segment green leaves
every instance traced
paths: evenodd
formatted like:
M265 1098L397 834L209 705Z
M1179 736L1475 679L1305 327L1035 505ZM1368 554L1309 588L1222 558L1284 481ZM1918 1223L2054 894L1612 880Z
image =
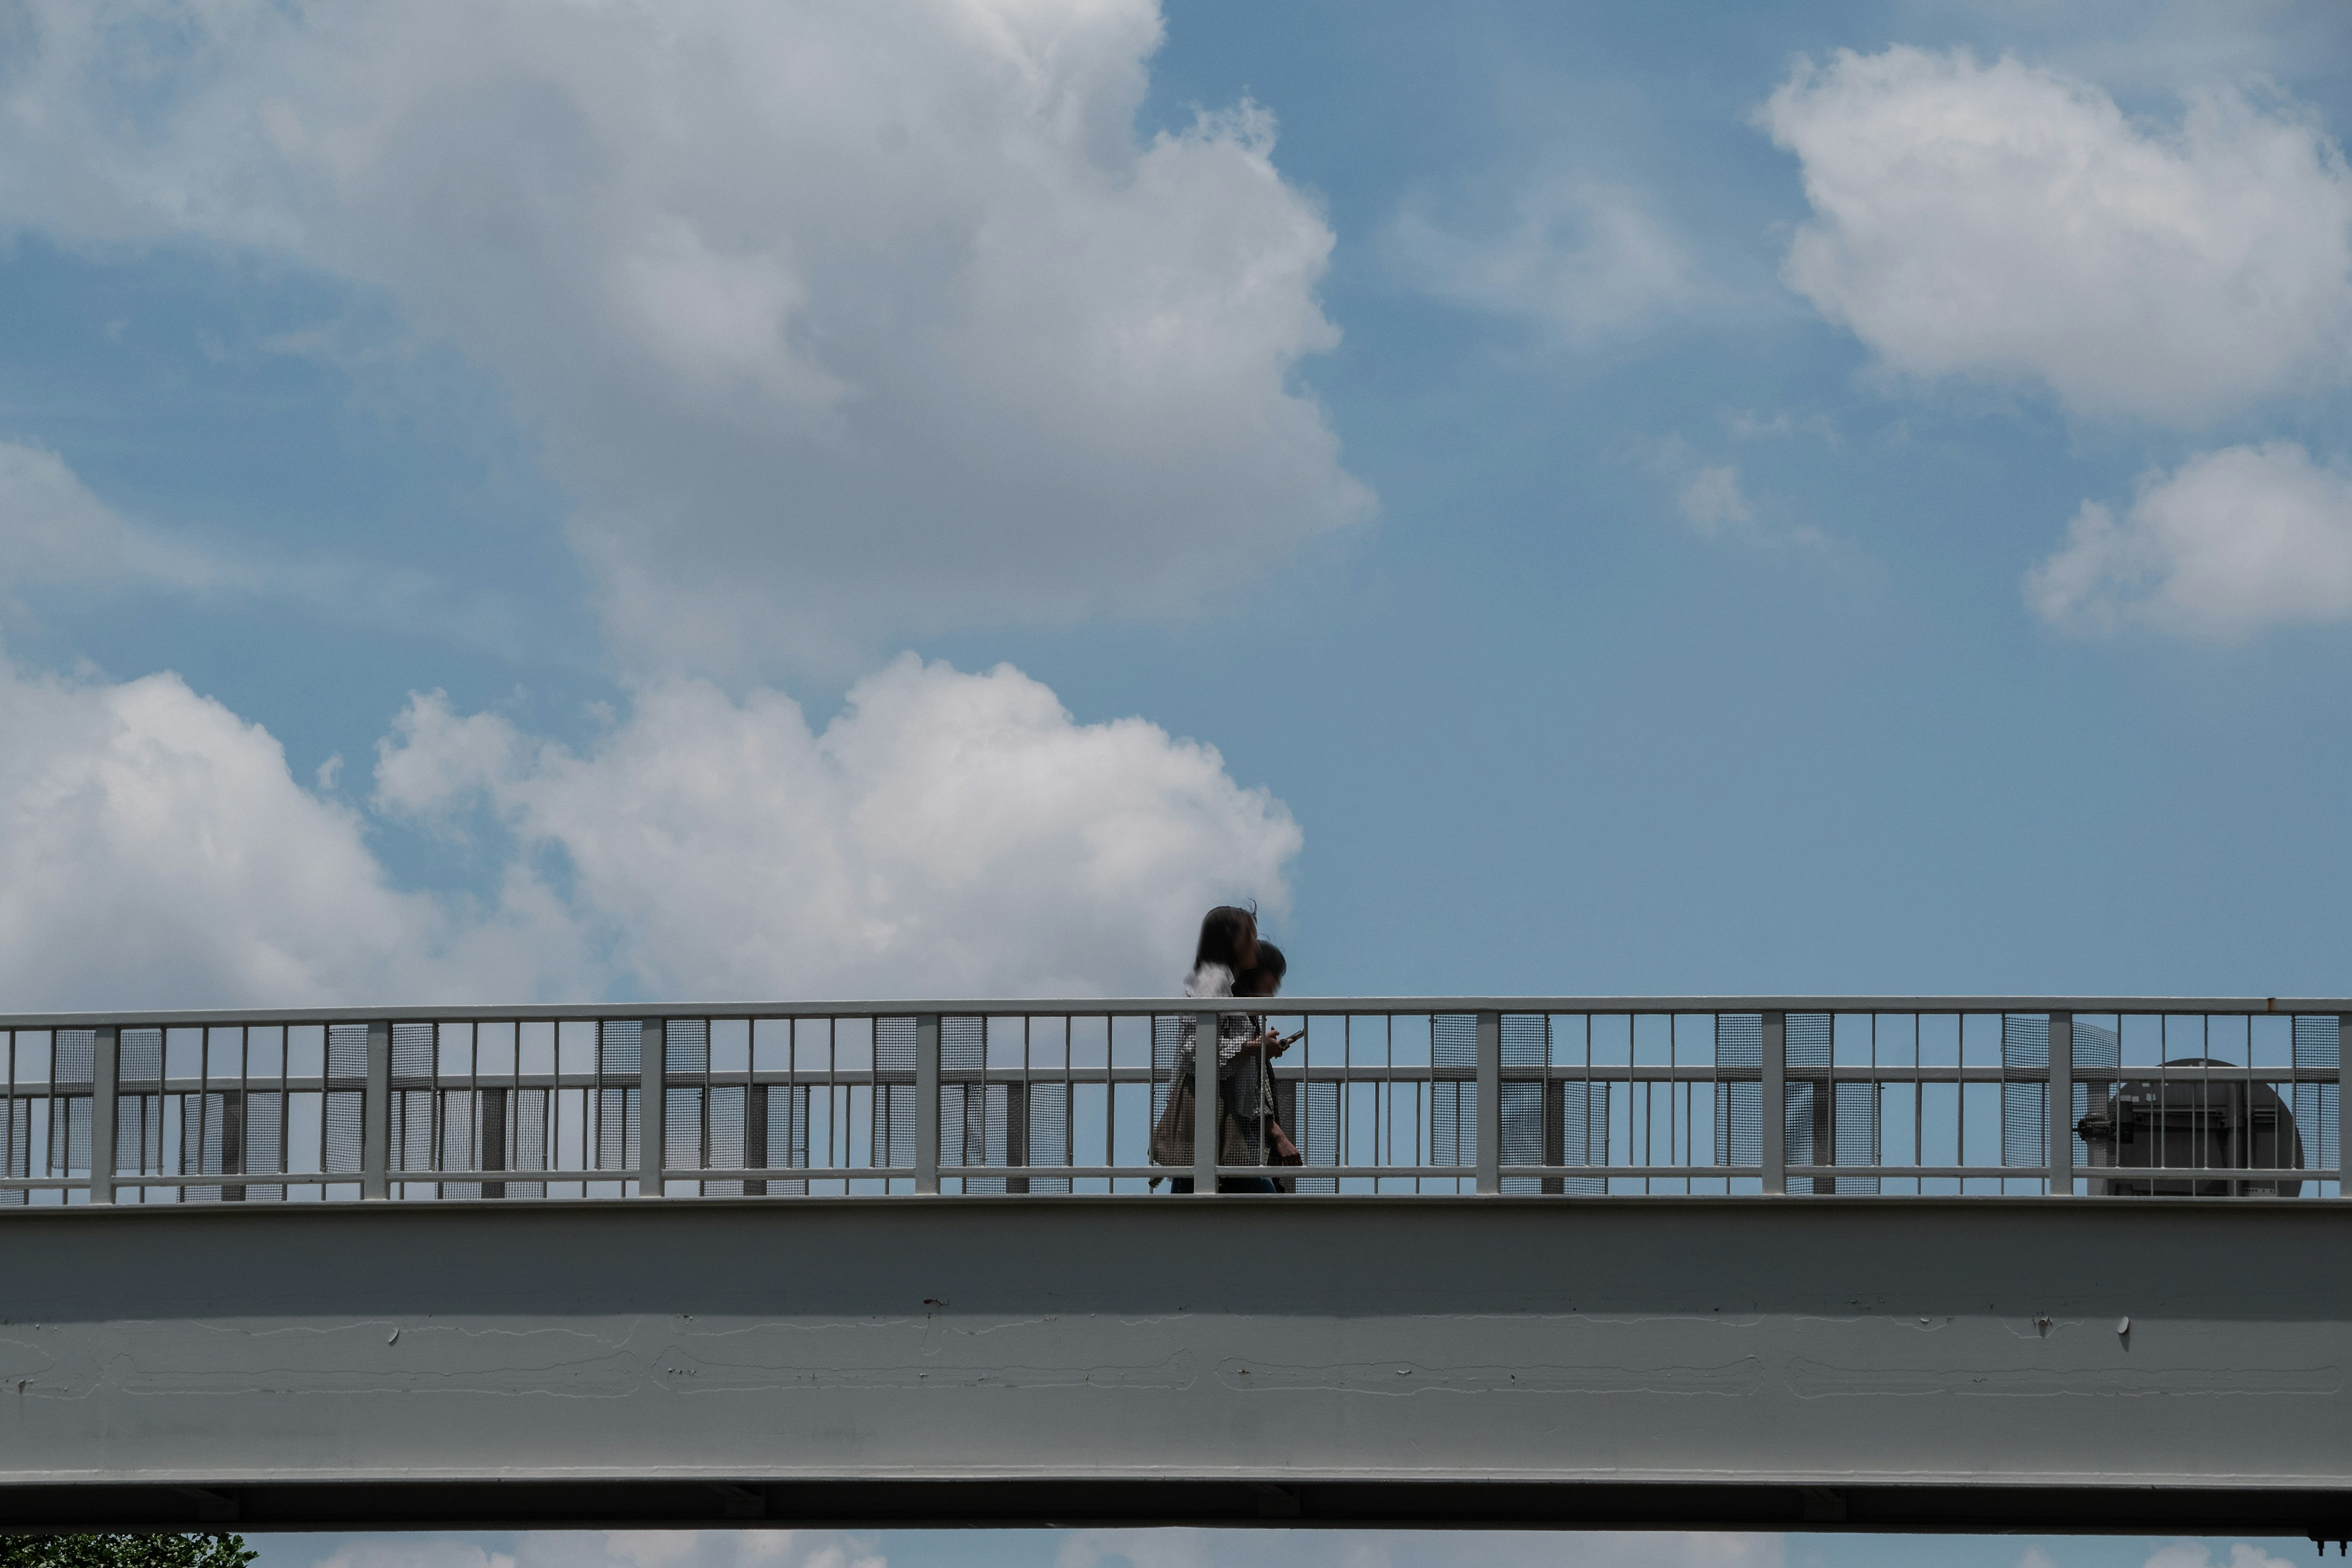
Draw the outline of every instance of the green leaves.
M38 1535L0 1535L0 1568L244 1568L257 1555L238 1535L157 1533L42 1534Z

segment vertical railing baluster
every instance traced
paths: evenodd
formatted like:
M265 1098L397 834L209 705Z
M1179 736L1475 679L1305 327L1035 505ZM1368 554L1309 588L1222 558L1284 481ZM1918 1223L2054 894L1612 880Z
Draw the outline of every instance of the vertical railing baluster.
M1476 1016L1475 1133L1475 1191L1482 1194L1499 1194L1500 1115L1500 1052L1499 1013L1481 1012Z
M2046 1141L2047 1195L2072 1195L2074 1188L2073 1150L2074 1125L2072 1114L2073 1100L2072 1014L2052 1013L2048 1024L2048 1106Z
M1785 1147L1787 1109L1785 1089L1785 1012L1768 1011L1761 1014L1761 1078L1759 1095L1761 1100L1762 1192L1769 1195L1784 1195L1787 1190Z
M116 1169L115 1142L118 1126L119 1029L114 1026L104 1026L94 1030L92 1095L90 1116L90 1169L89 1203L111 1205L115 1200L114 1181Z
M1215 1013L1196 1014L1194 1065L1195 1117L1194 1123L1193 1175L1194 1195L1214 1195L1218 1189L1216 1171L1221 1141L1222 1122L1218 1100L1219 1017Z
M917 1018L915 1073L915 1190L918 1194L937 1194L940 1189L940 1020L938 1015L922 1015Z
M648 1018L640 1023L640 1072L638 1196L662 1197L666 1184L663 1175L666 1136L666 1025L664 1020Z
M390 1124L390 1022L383 1019L368 1022L365 1047L365 1081L362 1111L362 1197L364 1201L388 1197Z
M2338 1198L2352 1197L2352 1184L2346 1183L2343 1131L2344 1102L2343 1092L2345 1047L2352 1038L2352 1014L2338 1016L2337 1061L2333 1071L2333 1082L2338 1091L2336 1102L2337 1149L2334 1167ZM2322 1146L2314 1152L2313 1163L2323 1163L2325 1153L2326 1106L2323 1089L2321 1110L2314 1137Z

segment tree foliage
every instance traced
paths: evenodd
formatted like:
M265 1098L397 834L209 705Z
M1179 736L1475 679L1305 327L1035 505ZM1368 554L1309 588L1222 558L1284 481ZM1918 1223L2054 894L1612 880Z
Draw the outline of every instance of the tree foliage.
M238 1534L194 1534L158 1533L83 1533L0 1535L0 1568L244 1568L257 1555Z

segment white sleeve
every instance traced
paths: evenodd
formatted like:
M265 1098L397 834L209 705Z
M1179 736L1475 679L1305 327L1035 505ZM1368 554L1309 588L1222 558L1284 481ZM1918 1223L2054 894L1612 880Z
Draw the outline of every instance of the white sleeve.
M1219 1017L1219 1060L1221 1066L1233 1060L1255 1032L1251 1016L1239 1014L1223 1014Z
M1184 984L1185 994L1189 997L1230 997L1233 994L1234 974L1231 969L1223 964L1206 963L1197 968L1188 975Z

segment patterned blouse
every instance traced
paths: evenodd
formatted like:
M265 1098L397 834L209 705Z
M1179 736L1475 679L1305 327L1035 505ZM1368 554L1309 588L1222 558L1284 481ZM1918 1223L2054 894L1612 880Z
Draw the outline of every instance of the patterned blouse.
M1274 1099L1267 1058L1264 1052L1253 1053L1247 1064L1234 1062L1244 1046L1265 1031L1264 1017L1244 1013L1220 1013L1218 1033L1220 1095L1252 1130L1271 1112ZM1197 968L1185 979L1185 995L1199 998L1232 997L1233 973L1226 966L1211 963ZM1196 1026L1193 1016L1186 1015L1180 1024L1180 1044L1174 1070L1180 1081L1188 1080L1192 1071Z

